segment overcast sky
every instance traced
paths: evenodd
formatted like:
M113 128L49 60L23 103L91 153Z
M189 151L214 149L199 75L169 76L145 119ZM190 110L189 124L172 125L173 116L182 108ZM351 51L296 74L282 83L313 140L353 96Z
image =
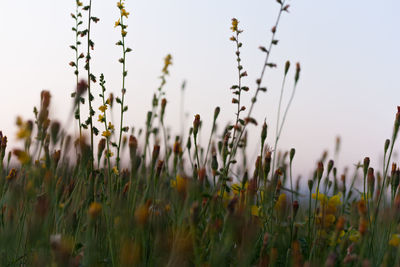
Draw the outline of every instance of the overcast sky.
M335 136L342 136L342 148L339 162L341 167L355 163L369 155L373 166L380 167L384 140L390 137L397 105L400 105L399 71L400 53L399 17L400 0L337 0L333 1L291 0L290 14L284 14L277 35L280 44L272 51L272 60L279 68L267 71L264 84L269 90L260 96L253 115L261 122L265 117L270 127L268 142L272 143L281 80L285 61L301 62L302 70L299 85L281 140L281 148L296 148L295 168L298 173L308 174L324 150L333 151ZM127 80L128 125L143 126L146 112L150 109L152 95L159 83L159 77L165 55L171 52L173 61L166 87L168 102L166 120L175 132L179 132L179 114L180 84L187 79L185 99L189 127L195 113L199 113L204 120L205 130L203 136L208 135L214 106L221 106L220 128L234 118L234 107L231 103L230 86L236 82L234 44L229 41L231 17L237 17L243 32L242 62L249 75L244 80L251 90L244 99L248 104L265 57L257 48L270 40L270 30L276 18L278 7L275 0L184 0L158 0L136 1L126 0L126 7L129 12L127 44L134 50L127 58L128 75ZM1 94L0 113L0 130L12 137L16 131L14 124L17 115L32 119L32 107L38 103L41 89L49 89L53 96L53 117L65 121L71 106L70 94L74 89L73 69L67 64L75 56L68 46L74 42L71 13L75 7L75 0L19 0L0 3L0 90ZM121 66L117 61L120 56L120 49L114 45L120 35L114 24L119 15L115 1L93 0L93 15L100 18L100 22L93 26L93 39L96 44L93 54L93 71L97 76L104 72L109 92L120 93ZM251 144L255 146L260 130L251 126ZM286 92L290 92L294 74L292 69Z

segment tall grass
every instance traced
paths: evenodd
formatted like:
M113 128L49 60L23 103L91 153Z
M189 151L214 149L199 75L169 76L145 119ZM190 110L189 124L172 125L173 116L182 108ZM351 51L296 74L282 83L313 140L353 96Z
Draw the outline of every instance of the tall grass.
M271 41L265 46L259 46L265 60L254 87L248 86L247 73L242 63L240 38L242 31L238 18L232 19L230 27L236 60L237 80L231 87L232 103L235 107L234 122L218 133L220 107L216 107L212 119L212 126L208 141L204 147L199 143L203 117L194 116L192 127L174 138L166 129L164 119L168 112L164 88L173 62L171 54L166 56L161 70L160 83L154 94L144 127L129 131L124 122L124 114L129 110L125 101L127 72L126 57L131 50L126 43L128 11L124 0L117 1L118 19L114 26L122 35L116 45L122 49L121 96L114 99L120 105L118 130L112 125L114 94L107 95L106 76L99 74L99 84L90 66L94 45L90 35L92 24L100 20L92 15L97 1L88 0L86 5L77 0L73 26L75 58L70 63L74 70L76 88L72 95L73 107L72 114L79 126L79 134L73 135L50 115L51 95L48 90L41 93L39 106L34 109L34 119L17 118L17 138L23 146L12 150L0 131L0 266L257 266L399 266L400 170L392 159L400 123L400 110L397 111L391 139L384 142L383 172L374 170L368 156L356 166L353 177L349 180L346 172L339 175L334 160L323 156L314 169L314 175L304 183L293 178L292 164L296 159L296 150L279 151L279 141L296 89L300 84L300 63L292 71L290 61L285 62L275 130L275 139L270 141L268 137L269 127L266 122L259 126L252 113L260 92L267 91L263 85L267 69L278 67L276 63L270 62L270 54L278 42L276 35L280 21L290 8L284 0L277 0L278 15L271 31ZM249 162L246 152L248 138L260 138L256 162ZM292 83L292 93L286 107L282 107L284 91L288 83ZM80 119L82 107L89 108L87 120ZM102 105L95 109L93 99L97 93ZM242 96L247 93L253 94L250 103L245 103ZM362 189L355 187L357 178L362 181ZM84 74L79 63L85 57ZM83 21L87 21L87 28L82 30ZM85 45L80 41L86 36ZM339 148L339 139L335 155Z

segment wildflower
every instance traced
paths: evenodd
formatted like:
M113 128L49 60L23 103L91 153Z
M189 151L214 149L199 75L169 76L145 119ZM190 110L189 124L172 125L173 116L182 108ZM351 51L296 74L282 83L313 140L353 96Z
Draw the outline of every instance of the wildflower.
M121 34L124 38L127 34L127 31L126 31L123 29L121 29Z
M172 58L171 54L168 54L164 59L164 66L162 70L162 71L164 74L168 74L169 73L168 70L168 68L171 64L172 66Z
M114 130L114 126L110 121L108 125L108 130L113 131Z
M77 6L82 6L83 4L81 1L77 0L76 2Z
M118 21L115 22L115 27L117 27L121 25L120 20L119 18Z
M112 169L112 170L115 175L119 175L119 172L117 166L114 166Z
M333 214L336 213L338 207L342 204L341 201L342 194L340 191L338 194L331 197L329 199L327 202L326 208L326 212L329 213Z
M148 201L144 204L143 204L136 209L134 215L137 222L138 223L141 225L145 225L146 224L150 213L149 211L149 207L151 203L152 202Z
M13 152L13 154L17 157L21 164L26 164L30 161L30 157L28 153L22 150L16 149Z
M238 32L238 25L239 21L235 18L232 18L232 25L230 29L234 32Z
M12 168L9 173L7 177L6 178L7 181L11 181L12 180L16 177L17 173L16 169Z
M396 247L398 247L400 243L400 234L392 234L391 239L389 241L389 245Z
M107 138L111 136L111 132L108 130L104 131L103 130L102 136L106 137Z
M106 157L109 158L113 157L114 153L110 150L107 150L106 153Z
M99 107L99 110L104 113L107 109L107 105L103 105Z
M187 178L185 178L178 174L175 180L171 180L171 186L175 188L176 188L179 193L184 193L186 191L187 183Z
M121 14L122 18L124 15L127 19L130 13L128 12L123 8L121 10Z
M168 203L169 204L165 205L165 211L168 212L171 210L171 205Z
M251 208L251 214L254 216L258 216L256 217L260 216L260 207L255 205L252 205Z
M359 241L357 240L359 240L361 236L360 232L354 229L353 228L350 232L349 236L349 240L355 243Z
M102 209L102 207L100 203L96 202L92 202L89 207L89 208L88 212L91 218L94 219L101 213Z
M124 3L122 2L117 2L117 6L119 9L123 9L124 7Z
M312 194L312 198L318 200L316 201L320 201L323 206L327 201L329 199L323 194L318 191L319 192L315 193Z
M336 236L336 233L332 235L330 242L330 245L333 246L337 245L337 244L341 243L342 239L345 234L344 230L340 231ZM335 241L335 237L337 237L336 239Z
M237 195L243 190L241 184L237 183L235 183L231 185L231 188L234 195ZM246 184L247 186L247 183Z
M100 122L104 122L104 119L105 121L104 115L100 114L99 113L98 121Z
M275 204L275 208L276 210L280 210L284 208L286 205L286 195L282 193L282 194L279 195L278 199Z
M17 139L25 139L30 137L31 133L30 129L28 128L26 124L25 124L23 125L19 128L19 129L17 133Z

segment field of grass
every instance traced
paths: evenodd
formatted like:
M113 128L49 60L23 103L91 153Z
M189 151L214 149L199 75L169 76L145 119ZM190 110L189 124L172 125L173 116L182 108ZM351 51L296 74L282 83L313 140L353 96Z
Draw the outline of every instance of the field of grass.
M265 71L276 66L269 58L278 41L275 37L280 22L290 9L285 0L277 0L278 10L276 22L271 29L271 41L265 46L260 46L261 55L266 59L254 88L244 87L242 79L248 75L241 63L241 28L238 20L233 18L230 25L231 39L237 49L231 53L237 60L237 82L231 87L232 101L236 111L232 118L234 123L226 126L221 133L217 129L220 107L216 107L212 118L193 117L193 126L180 136L171 136L164 121L168 105L164 89L173 60L171 54L165 57L160 76L160 85L155 91L145 125L132 129L126 126L123 115L130 111L124 97L130 91L124 87L128 75L126 60L131 50L124 40L129 31L126 22L130 14L124 0L116 2L121 15L113 25L121 34L117 45L121 50L121 92L119 96L108 93L105 76L91 72L91 53L95 46L90 34L99 19L91 14L92 0L86 3L76 0L76 10L72 13L75 57L70 63L76 79L76 89L70 96L74 108L70 122L79 126L79 133L70 133L50 114L51 96L50 91L41 91L39 107L34 107L33 119L16 118L17 138L22 145L17 148L12 147L0 130L0 266L400 266L400 170L391 159L400 124L400 106L396 112L391 139L383 140L384 157L381 171L372 169L368 157L355 167L354 174L338 173L334 161L323 156L315 166L311 166L314 175L306 181L292 178L292 163L296 157L296 150L279 151L279 140L300 79L301 67L288 61L284 64L281 93L278 105L276 125L270 126L252 117L253 108L257 103L257 97L266 91L263 80ZM255 162L249 160L246 150L248 138L257 138L260 144ZM292 87L288 105L283 105L283 92L290 83ZM202 128L202 120L212 120L212 131L206 134ZM266 144L269 130L274 129L276 138ZM208 137L205 146L199 144L199 133ZM250 103L243 103L241 97L244 93L252 96ZM101 106L94 106L94 99L102 101ZM337 150L341 142L337 139Z

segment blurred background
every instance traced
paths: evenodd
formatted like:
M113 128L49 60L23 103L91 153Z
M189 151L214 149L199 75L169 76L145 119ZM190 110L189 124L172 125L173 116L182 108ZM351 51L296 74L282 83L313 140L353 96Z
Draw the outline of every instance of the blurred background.
M280 143L280 149L296 148L294 172L306 176L310 174L324 150L329 150L328 158L332 158L336 136L341 136L342 143L338 162L340 171L345 165L350 167L367 156L371 157L371 166L381 169L384 139L390 138L397 107L400 103L399 72L400 52L399 17L400 2L396 0L377 1L373 0L299 1L288 1L290 14L284 13L277 34L278 44L272 52L271 59L279 68L267 70L263 84L269 91L260 95L253 114L259 122L259 127L249 126L249 155L252 159L260 134L262 122L265 118L269 126L268 143L273 146L277 108L285 61L290 60L292 64L285 92L283 106L287 103L292 89L295 63L300 62L302 71L294 101L289 112ZM240 21L242 48L242 63L249 76L244 78L244 84L251 88L242 101L248 107L264 61L264 55L257 47L267 44L271 37L271 28L275 22L279 6L275 0L218 0L186 1L172 0L132 1L126 0L126 8L129 13L126 44L134 50L127 57L128 70L126 102L129 106L125 124L138 128L143 127L147 111L151 108L151 98L158 86L164 57L169 53L174 57L165 89L168 101L166 119L173 135L181 132L180 103L182 81L187 81L184 97L186 119L183 124L187 130L198 112L203 120L202 143L206 142L209 134L214 108L220 105L219 134L228 122L234 120L235 107L231 102L230 86L237 81L235 46L229 39L231 35L231 18L235 17ZM74 91L75 77L68 63L74 59L74 53L68 46L74 44L73 21L70 15L75 9L75 0L43 0L39 1L21 0L17 1L2 1L0 11L0 90L1 94L0 113L0 131L9 136L12 146L21 145L15 142L15 117L20 114L24 119L33 118L33 106L39 104L39 91L46 89L52 92L52 117L66 123L72 104L70 94ZM93 0L93 16L100 17L100 22L92 27L92 36L96 45L93 53L92 70L97 77L104 72L108 91L120 96L121 80L120 47L114 46L120 36L119 29L114 28L114 22L120 17L115 1ZM67 125L71 131L77 131L77 123ZM98 84L94 88L94 96L101 92Z

